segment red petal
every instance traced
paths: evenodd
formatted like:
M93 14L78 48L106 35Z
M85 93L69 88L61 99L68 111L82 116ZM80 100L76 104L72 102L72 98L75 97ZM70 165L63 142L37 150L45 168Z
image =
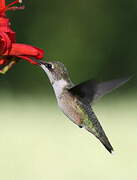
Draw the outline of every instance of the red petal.
M44 52L43 50L33 46L24 44L14 43L13 42L11 50L9 54L9 55L18 56L24 56L33 57L37 59L40 59L44 57Z
M0 59L0 65L2 65L8 62L7 61L6 59L5 59Z
M13 42L11 43L15 43L15 34L17 34L13 31L12 30L11 28L9 19L4 16L0 17L0 33L4 33L8 35L9 39Z
M20 58L26 60L30 63L36 65L38 65L38 63L32 59L26 56L17 56Z
M8 33L0 32L0 54L4 55L4 54L8 55L9 50L10 52L11 46L11 41L8 35L6 34Z

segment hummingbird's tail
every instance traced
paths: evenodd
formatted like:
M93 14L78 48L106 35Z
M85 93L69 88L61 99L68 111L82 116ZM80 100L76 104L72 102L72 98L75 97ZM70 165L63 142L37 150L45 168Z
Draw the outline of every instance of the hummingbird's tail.
M108 151L112 154L114 151L114 150L107 137L107 136L103 137L98 137L98 138L100 141Z
M105 133L102 128L101 129L103 130L101 130L102 132L97 131L93 130L93 127L92 129L84 127L87 129L85 130L87 130L96 136L104 146L110 153L113 153L114 150L107 137ZM101 127L101 124L100 126Z
M90 106L87 108L86 108L89 118L89 120L88 125L85 125L85 129L87 130L97 137L107 150L111 153L114 151L112 146L109 141L102 127L95 114L92 110Z

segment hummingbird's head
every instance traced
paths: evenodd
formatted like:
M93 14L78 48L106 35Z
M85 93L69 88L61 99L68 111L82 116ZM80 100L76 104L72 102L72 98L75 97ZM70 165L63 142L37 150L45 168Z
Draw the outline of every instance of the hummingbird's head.
M54 84L56 80L57 81L62 80L69 81L69 76L66 68L63 63L62 63L58 61L54 61L46 63L48 62L44 62L42 61L40 66L41 66L44 71L45 71L48 76L50 80L51 84Z

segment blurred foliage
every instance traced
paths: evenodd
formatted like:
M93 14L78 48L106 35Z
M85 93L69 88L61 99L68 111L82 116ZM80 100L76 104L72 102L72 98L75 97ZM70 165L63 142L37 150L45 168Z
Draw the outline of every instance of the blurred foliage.
M46 52L45 60L58 60L63 62L67 67L74 82L80 82L90 78L95 77L100 80L105 80L127 76L131 75L136 73L137 61L137 1L133 0L111 0L113 1L105 0L71 0L67 1L59 0L48 0L44 1L32 0L24 0L23 2L26 7L25 10L13 12L9 12L8 14L11 19L13 28L17 33L17 38L18 42L30 44L43 48ZM5 75L0 77L1 81L1 91L6 90L15 93L27 93L28 95L31 93L37 94L38 93L49 92L50 89L48 81L41 69L26 62L22 62L16 66ZM134 81L127 86L132 87L129 92L131 92L137 88L136 81L137 79L135 74Z

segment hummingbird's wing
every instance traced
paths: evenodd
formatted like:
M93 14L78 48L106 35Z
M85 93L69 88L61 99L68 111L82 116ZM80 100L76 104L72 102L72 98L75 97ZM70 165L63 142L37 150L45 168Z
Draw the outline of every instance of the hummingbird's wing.
M86 81L75 86L69 89L69 93L70 92L75 96L79 97L80 99L85 100L89 102L91 102L94 98L95 92L96 94L97 86L97 82L95 80L91 79L91 80Z
M130 78L125 78L121 79L118 79L110 81L109 81L98 83L94 80L92 79L77 85L69 89L69 90L73 95L77 96L82 100L87 101L85 102L92 103L94 99L95 100L99 98L112 91L112 90L117 88L127 82Z
M124 78L122 79L118 79L104 82L98 83L96 89L96 93L94 95L94 100L98 100L96 99L100 98L106 94L119 87L127 82L130 78Z

